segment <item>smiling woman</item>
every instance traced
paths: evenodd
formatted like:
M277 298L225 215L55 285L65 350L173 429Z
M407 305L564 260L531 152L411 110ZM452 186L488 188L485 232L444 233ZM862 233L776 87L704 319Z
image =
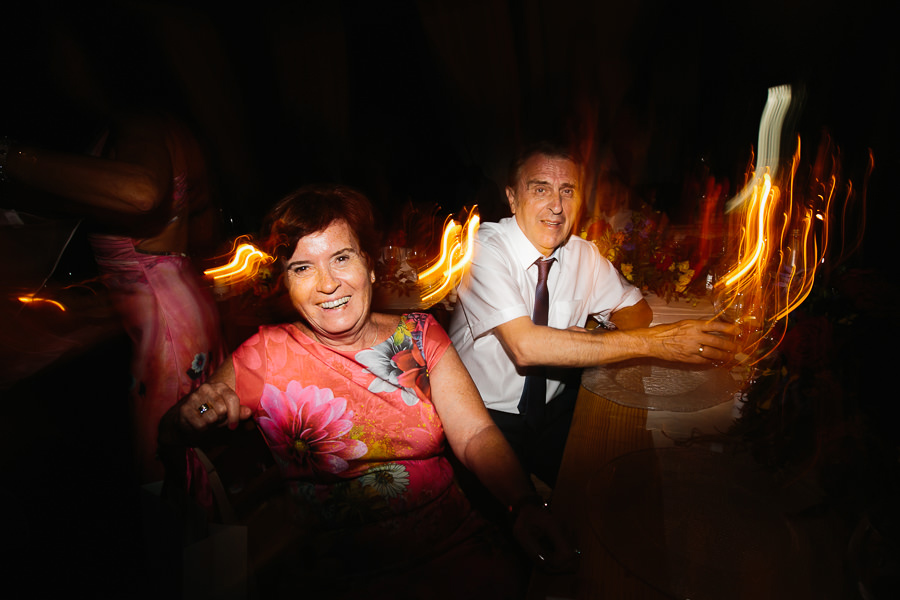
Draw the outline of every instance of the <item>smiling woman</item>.
M521 552L510 547L495 526L476 513L456 484L446 447L507 506L525 506L517 513L513 532L528 556L547 565L561 567L575 555L549 512L528 502L535 492L511 449L492 422L477 391L444 331L430 314L410 313L399 316L372 312L374 225L369 201L357 191L341 186L303 187L275 206L263 230L263 249L278 259L283 286L295 314L282 324L263 327L239 347L209 383L185 398L168 413L160 430L161 444L174 449L200 442L209 430L254 418L294 501L283 530L293 532L279 553L271 551L275 544L262 544L277 557L257 579L267 593L278 596L292 592L327 593L330 598L354 597L364 590L366 597L521 598L527 575Z
M272 209L263 231L263 244L284 269L282 281L291 303L300 319L294 324L318 342L340 350L358 350L373 345L381 328L386 334L392 317L370 313L374 278L374 258L378 246L371 206L364 196L352 188L333 186L307 186L286 197Z
M286 267L285 282L293 306L318 342L337 348L358 349L372 344L377 336L379 325L375 319L370 319L368 310L371 300L374 275L346 221L341 220L332 222L323 232L308 235L300 239Z

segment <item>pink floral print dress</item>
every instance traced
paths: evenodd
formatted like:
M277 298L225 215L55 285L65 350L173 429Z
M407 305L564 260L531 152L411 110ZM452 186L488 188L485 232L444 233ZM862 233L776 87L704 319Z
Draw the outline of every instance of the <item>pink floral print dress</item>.
M292 324L263 327L233 354L237 393L243 403L254 409L257 423L280 468L296 505L297 518L304 529L315 531L315 559L339 565L337 571L350 574L410 563L435 555L472 533L472 507L454 483L452 468L444 454L446 437L431 398L428 373L451 344L445 332L430 315L413 313L398 318L398 325L388 338L363 351L339 353L314 341Z

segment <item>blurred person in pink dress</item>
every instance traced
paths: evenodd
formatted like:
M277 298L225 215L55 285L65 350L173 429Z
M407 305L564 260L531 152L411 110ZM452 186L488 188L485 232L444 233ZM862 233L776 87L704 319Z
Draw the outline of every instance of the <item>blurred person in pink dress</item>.
M17 189L15 209L38 213L44 211L83 218L90 231L89 240L105 284L133 345L131 402L136 476L139 485L162 480L163 470L156 454L157 426L162 415L183 396L199 386L223 359L224 351L217 308L190 256L196 251L209 252L218 237L217 212L211 201L205 161L199 143L186 126L165 113L141 112L114 119L89 154L64 153L2 141L2 176Z

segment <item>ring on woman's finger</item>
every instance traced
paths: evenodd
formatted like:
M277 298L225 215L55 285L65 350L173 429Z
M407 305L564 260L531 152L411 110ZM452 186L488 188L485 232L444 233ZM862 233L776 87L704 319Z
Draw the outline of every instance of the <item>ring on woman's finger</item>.
M700 345L699 349L699 353L702 354L704 350L704 346L702 345Z
M210 410L210 407L208 403L203 403L198 407L198 411L201 415Z

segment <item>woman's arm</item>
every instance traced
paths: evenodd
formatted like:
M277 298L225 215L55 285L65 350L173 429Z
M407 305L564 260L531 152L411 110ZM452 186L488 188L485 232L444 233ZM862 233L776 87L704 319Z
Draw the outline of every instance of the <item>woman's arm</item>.
M536 497L535 489L510 446L491 418L468 372L461 361L454 347L450 346L436 366L429 371L433 402L442 421L445 434L452 449L463 465L477 477L499 501L515 511L514 534L519 542L531 557L548 566L562 568L573 558L574 551L555 519L539 505L528 501Z
M522 496L530 494L534 491L513 451L489 415L471 377L461 361L454 347L449 346L437 364L429 372L433 401L444 427L444 431L451 448L464 466L481 479L494 495L505 504L512 505Z
M111 159L64 153L13 144L9 148L4 172L8 178L35 190L68 200L72 212L102 219L117 215L121 217L144 217L161 207L169 196L172 178L171 159L163 125L151 119L139 119L121 123L117 128L115 139L115 157Z

